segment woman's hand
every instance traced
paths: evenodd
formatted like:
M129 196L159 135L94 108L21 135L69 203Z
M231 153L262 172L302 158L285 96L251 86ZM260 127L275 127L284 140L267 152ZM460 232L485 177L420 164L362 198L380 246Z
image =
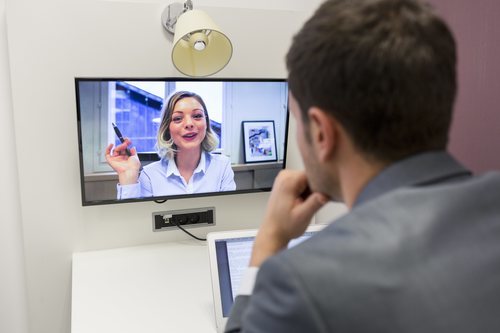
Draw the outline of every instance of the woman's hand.
M329 201L329 198L323 194L317 192L305 194L309 191L306 174L302 171L282 170L278 175L274 183L272 191L269 199L264 221L263 221L256 238L250 263L250 266L260 266L262 262L270 256L285 248L290 240L301 236L307 228L313 216L323 205Z
M124 142L116 146L113 150L113 144L109 144L106 148L105 153L105 157L108 164L117 172L119 179L119 183L122 185L133 184L137 183L141 164L134 147L129 149L130 155L127 152L129 144L131 146L131 141L127 138L125 138Z

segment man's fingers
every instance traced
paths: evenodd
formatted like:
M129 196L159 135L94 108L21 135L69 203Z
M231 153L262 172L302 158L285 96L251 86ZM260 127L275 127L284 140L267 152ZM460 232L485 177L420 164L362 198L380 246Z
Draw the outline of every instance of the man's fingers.
M314 192L307 197L301 204L296 207L296 211L297 217L301 220L310 220L315 213L323 206L328 202L328 198L323 194L316 192Z

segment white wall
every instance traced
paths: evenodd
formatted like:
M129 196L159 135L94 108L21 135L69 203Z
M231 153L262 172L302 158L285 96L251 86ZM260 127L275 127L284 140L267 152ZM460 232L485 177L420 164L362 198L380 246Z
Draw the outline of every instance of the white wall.
M0 140L2 148L2 161L0 165L0 209L1 213L0 224L0 326L0 332L27 333L27 301L25 289L25 281L22 232L17 170L16 152L15 147L10 81L5 20L5 0L0 0Z
M70 331L71 279L71 257L73 252L163 242L187 237L181 231L151 232L151 213L155 211L212 205L216 207L217 226L211 229L205 228L195 229L201 234L214 230L254 227L258 225L268 194L258 194L169 201L165 204L143 203L89 207L81 207L75 101L73 81L74 76L135 76L140 77L179 76L170 62L171 45L160 23L160 16L165 6L151 1L1 0L6 1L8 48L4 30L0 30L0 53L10 55L11 85L3 74L0 82L1 100L6 112L1 114L4 155L12 159L2 163L2 177L9 178L2 184L11 201L2 199L2 206L7 203L9 210L2 212L2 217L12 221L11 236L0 235L1 243L6 237L17 246L11 259L1 259L2 271L11 263L20 278L17 284L22 284L22 250L19 245L23 236L28 298L30 333L61 333ZM271 2L240 1L238 8L228 8L234 1L205 1L210 7L204 8L227 33L234 42L234 54L230 63L218 76L233 77L286 77L284 57L292 36L311 9L300 0ZM293 146L295 139L292 130L289 161L292 167L300 167L300 160ZM18 231L21 217L24 231L22 237ZM0 66L8 66L2 55ZM12 88L12 108L8 100ZM21 211L16 193L20 193ZM15 174L17 164L19 187ZM22 318L22 305L17 315ZM15 134L11 130L13 117ZM18 147L14 151L14 138ZM194 2L201 7L203 2ZM22 287L19 293L22 301Z

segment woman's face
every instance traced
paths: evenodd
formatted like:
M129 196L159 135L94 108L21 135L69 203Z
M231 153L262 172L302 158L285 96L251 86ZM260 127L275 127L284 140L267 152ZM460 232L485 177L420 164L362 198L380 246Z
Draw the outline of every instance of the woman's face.
M205 111L200 103L194 97L187 97L178 101L174 106L172 114L172 119L169 126L170 135L179 150L187 150L200 148L201 144L205 137L207 128L207 124L205 115Z

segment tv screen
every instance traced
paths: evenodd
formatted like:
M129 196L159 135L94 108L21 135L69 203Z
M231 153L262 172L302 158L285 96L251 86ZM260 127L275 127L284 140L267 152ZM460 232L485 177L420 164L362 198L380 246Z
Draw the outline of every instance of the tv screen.
M288 87L285 79L228 79L224 78L204 79L182 78L75 78L82 201L83 206L153 200L162 201L171 199L269 191L278 172L285 167L288 130Z

